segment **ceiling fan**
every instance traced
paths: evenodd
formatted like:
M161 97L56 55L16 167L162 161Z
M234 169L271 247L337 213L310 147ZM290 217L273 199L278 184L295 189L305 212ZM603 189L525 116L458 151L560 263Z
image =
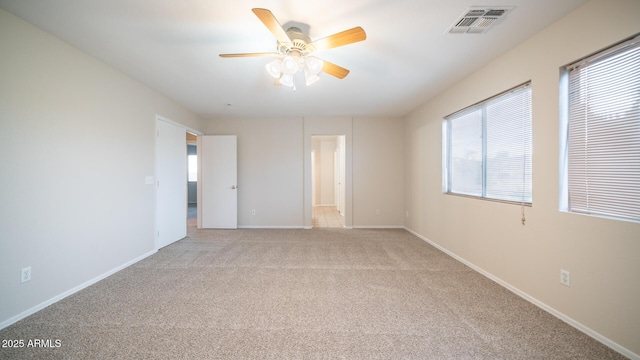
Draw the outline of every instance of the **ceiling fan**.
M285 31L269 9L253 8L253 12L265 25L277 40L276 52L225 54L218 55L223 58L240 57L273 56L278 58L266 65L268 73L276 79L275 84L295 87L294 76L299 72L304 72L307 87L319 79L319 73L323 72L341 79L349 75L349 70L311 55L319 51L338 47L361 41L366 39L366 32L360 27L355 27L318 40L312 41L299 27L291 27Z

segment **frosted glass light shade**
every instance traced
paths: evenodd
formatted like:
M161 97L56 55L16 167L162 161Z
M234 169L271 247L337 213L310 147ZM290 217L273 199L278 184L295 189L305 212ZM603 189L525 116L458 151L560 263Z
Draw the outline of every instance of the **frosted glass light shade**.
M319 80L321 78L317 75L316 75L305 73L306 84L307 86L311 85Z
M305 71L313 75L317 75L322 71L323 65L323 61L316 57L311 57L311 56L305 58Z
M280 84L286 86L292 87L294 84L294 77L292 74L288 74L284 73L280 79Z
M281 66L282 60L280 59L276 59L266 65L266 68L269 74L276 79L280 77L282 70L281 71Z
M267 72L276 79L276 85L282 85L295 88L295 74L299 71L304 71L306 85L308 86L316 82L320 79L319 74L322 70L324 64L322 60L316 57L304 57L287 55L281 58L277 58L266 65Z
M298 64L296 60L291 56L285 56L282 60L281 67L283 75L284 74L292 75L296 73L298 70Z

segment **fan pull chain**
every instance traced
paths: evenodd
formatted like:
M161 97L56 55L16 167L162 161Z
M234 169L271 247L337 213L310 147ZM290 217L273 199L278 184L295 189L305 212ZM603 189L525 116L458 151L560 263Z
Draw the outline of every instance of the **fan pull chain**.
M522 225L525 226L525 220L526 222L525 213L525 208L523 204L521 207L521 216L522 214L521 221Z

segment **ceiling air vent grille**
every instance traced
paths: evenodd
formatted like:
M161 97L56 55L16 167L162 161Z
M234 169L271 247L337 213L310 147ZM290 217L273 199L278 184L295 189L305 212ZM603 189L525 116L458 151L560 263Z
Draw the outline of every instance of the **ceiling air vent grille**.
M487 31L513 9L513 7L471 7L465 11L461 17L448 29L448 33L456 34L471 33L476 34L483 33Z

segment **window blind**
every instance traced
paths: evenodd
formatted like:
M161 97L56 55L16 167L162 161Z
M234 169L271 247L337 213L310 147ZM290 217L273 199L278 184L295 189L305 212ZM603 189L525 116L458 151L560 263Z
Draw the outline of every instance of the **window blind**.
M487 164L486 197L529 203L533 202L531 193L532 161L531 157L532 149L531 88L526 87L487 105Z
M567 140L568 210L574 212L639 221L640 217L640 39L636 39L599 54L577 64L570 65L568 81L568 125Z
M462 110L445 118L446 125L445 176L446 181L445 188L446 192L492 199L530 204L532 200L531 182L532 172L532 163L531 159L532 145L531 85L527 83Z
M483 131L481 110L476 110L458 117L450 123L451 129L451 148L450 146L451 155L450 192L481 197L483 194L483 144L482 137Z

